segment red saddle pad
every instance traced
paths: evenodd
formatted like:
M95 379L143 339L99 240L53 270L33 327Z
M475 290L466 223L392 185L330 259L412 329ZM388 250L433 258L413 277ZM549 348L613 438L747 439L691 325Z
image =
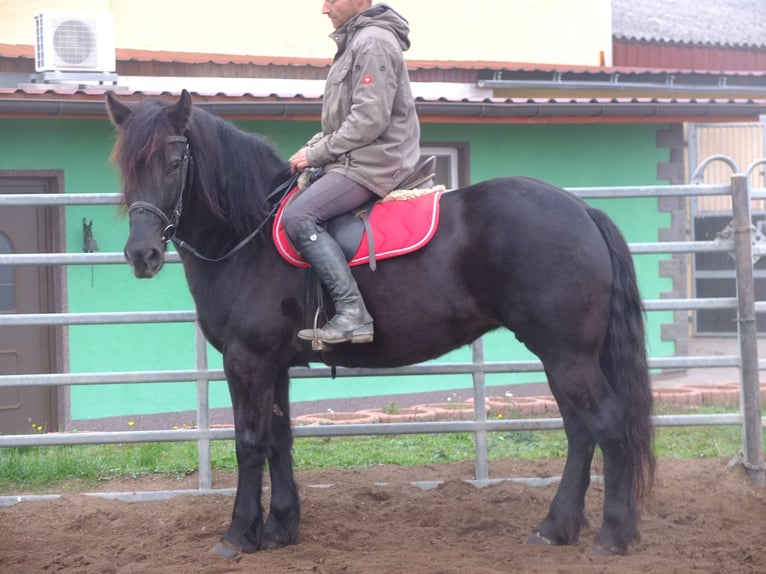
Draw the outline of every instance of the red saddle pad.
M423 247L431 240L438 226L440 200L443 193L439 191L410 199L402 200L377 202L369 214L369 223L374 237L375 259L381 260L411 253ZM304 261L293 247L286 234L282 225L282 213L287 202L297 191L297 187L285 197L277 213L272 229L273 241L280 255L288 262L299 267L309 267L308 263ZM368 237L366 231L358 248L348 265L354 266L368 263L370 258Z

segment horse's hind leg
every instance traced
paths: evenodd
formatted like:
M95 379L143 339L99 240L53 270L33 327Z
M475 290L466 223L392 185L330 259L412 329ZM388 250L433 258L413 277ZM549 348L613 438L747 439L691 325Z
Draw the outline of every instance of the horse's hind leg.
M290 422L289 399L289 378L287 368L279 372L276 383L271 442L272 447L269 459L269 467L271 482L271 497L270 512L264 528L263 549L277 548L297 543L300 518L300 506L299 497L293 474L292 451L292 432Z
M592 426L603 455L605 491L602 525L597 534L594 543L594 549L599 553L607 555L627 553L629 545L639 538L638 525L640 516L637 498L635 493L633 459L624 429L624 422L627 415L625 408L616 401L616 397L612 394L599 411L594 413Z
M639 516L633 481L632 457L625 431L626 409L608 383L598 363L597 357L590 361L576 361L580 366L550 371L551 383L567 426L567 433L571 443L564 475L549 515L537 530L544 536L553 535L552 542L556 542L565 535L567 522L558 516L563 513L571 521L575 519L574 511L575 505L582 505L588 477L594 439L601 447L604 463L605 499L602 525L596 537L595 547L598 551L609 554L624 553L637 537ZM588 446L586 467L583 449ZM559 530L550 527L557 524Z
M546 517L537 527L527 542L534 544L542 544L565 545L577 542L582 527L588 525L584 513L585 494L590 483L590 468L596 442L587 426L579 416L576 409L566 401L557 398L563 419L568 442L567 458L559 487ZM556 396L555 385L550 385Z

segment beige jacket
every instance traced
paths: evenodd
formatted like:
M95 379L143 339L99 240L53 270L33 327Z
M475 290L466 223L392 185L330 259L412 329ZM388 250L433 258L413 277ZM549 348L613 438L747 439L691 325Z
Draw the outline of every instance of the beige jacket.
M420 155L420 128L403 53L410 46L408 22L385 3L377 5L355 16L331 35L338 45L338 51L327 77L322 110L322 131L307 144L307 160L311 166L341 173L383 197L413 171Z

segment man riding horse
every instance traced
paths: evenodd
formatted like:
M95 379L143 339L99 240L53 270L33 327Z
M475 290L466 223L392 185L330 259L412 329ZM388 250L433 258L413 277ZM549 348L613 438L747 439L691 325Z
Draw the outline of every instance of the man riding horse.
M408 22L385 3L371 7L371 0L325 0L322 12L328 15L336 31L331 36L339 48L328 75L322 107L322 130L288 160L293 171L301 171L310 167L323 169L325 175L308 187L286 207L283 217L284 228L296 248L328 289L335 305L336 314L322 328L299 330L298 338L332 344L344 342L367 343L373 340L373 322L339 245L325 229L325 223L337 215L353 210L376 196L384 197L412 172L420 156L419 143L420 129L403 54L410 47Z

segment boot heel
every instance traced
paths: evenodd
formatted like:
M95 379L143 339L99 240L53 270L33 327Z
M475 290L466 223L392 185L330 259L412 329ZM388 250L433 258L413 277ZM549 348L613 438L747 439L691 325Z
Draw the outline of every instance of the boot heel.
M354 344L370 343L373 341L374 333L374 328L372 322L361 326L356 329L351 333L350 342Z
M354 344L369 343L373 342L374 334L361 334L359 335L353 335L350 342Z

